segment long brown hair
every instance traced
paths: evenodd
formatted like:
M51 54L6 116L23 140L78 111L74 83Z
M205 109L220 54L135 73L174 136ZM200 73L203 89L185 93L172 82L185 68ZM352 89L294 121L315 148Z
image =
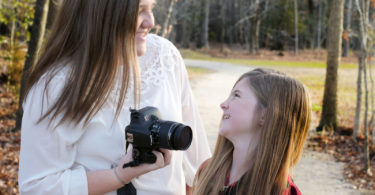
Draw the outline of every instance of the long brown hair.
M55 119L59 114L63 114L59 124L67 120L78 123L84 120L84 125L94 116L103 105L108 97L110 92L115 86L116 79L120 75L121 84L119 96L117 102L116 117L118 117L126 95L130 83L130 79L133 75L134 87L134 99L136 103L138 98L138 67L135 37L139 4L139 0L63 0L59 9L58 14L43 50L45 50L31 71L26 89L25 98L33 86L47 73L48 77L46 81L44 93L47 93L47 88L57 71L59 67L69 66L70 72L66 79L66 83L56 101L44 114L39 121L44 120L47 116Z
M266 194L282 194L286 186L289 169L296 164L302 153L304 142L309 128L311 117L311 106L309 93L302 83L279 72L265 69L256 69L242 75L237 82L243 79L247 80L250 87L258 99L259 105L259 109L264 109L264 124L260 130L259 141L254 154L245 154L248 159L251 155L253 163L247 172L243 175L237 188L237 194ZM229 140L224 137L219 135L214 153L212 158L208 164L195 179L193 193L201 195L212 194L218 194L224 185L226 177L231 167L234 146Z

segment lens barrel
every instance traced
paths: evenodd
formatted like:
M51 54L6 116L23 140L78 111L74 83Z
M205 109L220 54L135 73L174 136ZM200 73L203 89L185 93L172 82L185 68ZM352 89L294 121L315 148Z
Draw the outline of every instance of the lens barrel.
M191 144L193 135L190 127L176 122L159 120L156 125L155 123L153 126L153 132L157 132L157 134L153 134L158 137L153 139L159 140L158 141L154 143L160 143L157 147L175 150L186 150Z

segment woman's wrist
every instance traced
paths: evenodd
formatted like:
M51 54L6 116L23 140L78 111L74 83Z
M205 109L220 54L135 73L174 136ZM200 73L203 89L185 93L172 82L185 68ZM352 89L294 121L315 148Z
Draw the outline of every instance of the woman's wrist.
M122 185L125 185L129 182L126 182L123 180L121 178L118 173L118 172L117 168L119 167L114 167L113 170L114 174L116 178Z
M150 171L150 170L147 169L147 167L141 165L139 166L133 167L129 167L123 168L122 166L118 166L114 168L116 172L114 172L120 177L116 179L120 181L119 182L127 184L128 183L133 179L137 177ZM115 177L117 177L116 174Z

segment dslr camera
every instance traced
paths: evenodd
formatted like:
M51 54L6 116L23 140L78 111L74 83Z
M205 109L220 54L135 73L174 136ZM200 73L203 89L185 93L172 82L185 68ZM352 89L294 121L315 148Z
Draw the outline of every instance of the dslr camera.
M177 122L161 120L161 115L158 109L154 107L146 107L139 110L131 109L130 124L125 129L125 136L127 147L130 142L133 146L133 161L124 165L123 167L132 167L137 166L142 163L156 163L156 157L151 151L163 148L171 150L187 150L191 144L193 135L190 127Z

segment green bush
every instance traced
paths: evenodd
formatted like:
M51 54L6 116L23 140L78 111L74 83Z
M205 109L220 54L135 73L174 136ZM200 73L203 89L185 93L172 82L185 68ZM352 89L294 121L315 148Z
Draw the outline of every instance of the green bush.
M0 6L0 23L6 26L8 32L4 33L0 35L0 74L6 75L8 79L8 84L18 86L21 80L22 73L27 47L27 43L30 37L29 28L32 24L34 13L34 8L35 0L2 0Z

